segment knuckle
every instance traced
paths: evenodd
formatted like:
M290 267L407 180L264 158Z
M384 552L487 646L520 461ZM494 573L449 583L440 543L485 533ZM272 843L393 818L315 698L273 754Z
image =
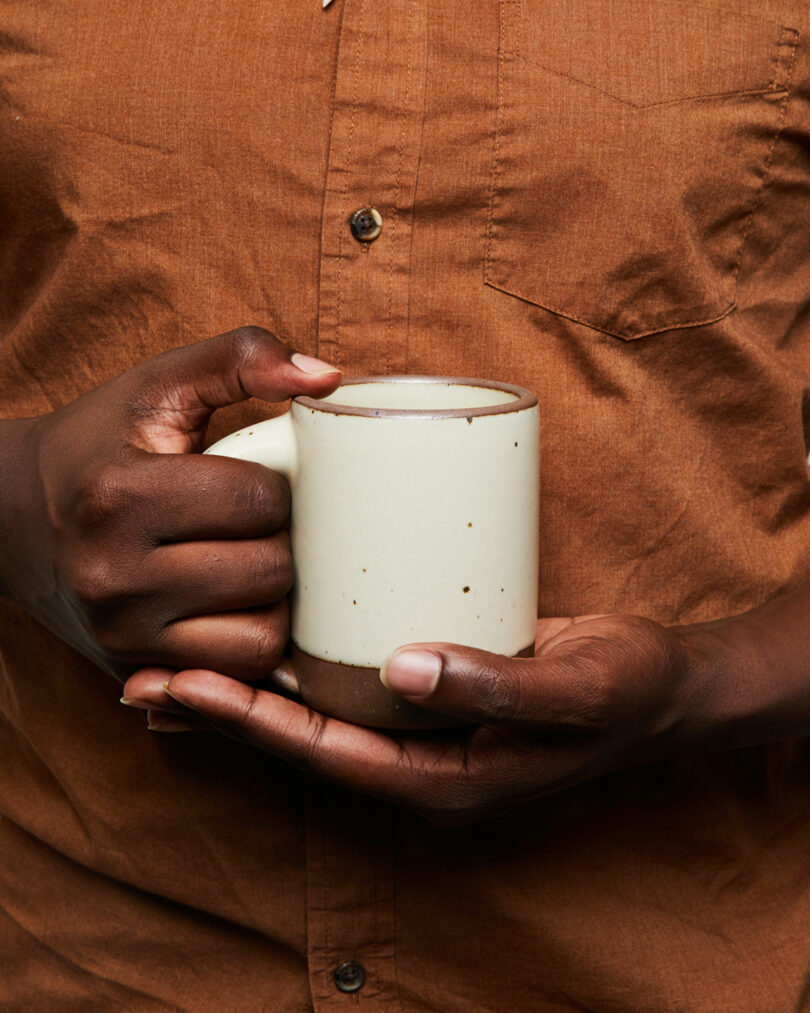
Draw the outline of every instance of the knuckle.
M286 643L286 630L277 622L268 622L262 624L260 628L255 631L253 645L253 662L256 670L265 673L276 667L282 659Z
M234 724L240 727L249 727L252 721L258 699L258 690L254 687L247 685L248 693L244 701L239 708L235 716Z
M266 354L272 347L281 346L281 342L265 329L257 325L246 325L233 330L229 335L237 361L246 362L251 361L260 354Z
M493 655L487 664L478 670L478 689L482 708L495 722L512 720L520 716L523 708L523 690L521 680L514 668L505 657Z
M294 581L294 573L293 562L289 547L289 538L285 535L273 538L262 558L262 582L277 596L277 600L286 595L292 588Z
M81 605L93 609L103 606L107 606L119 599L121 592L117 567L106 557L85 553L70 567L68 579L74 599Z
M108 557L85 553L79 560L68 567L62 578L66 598L70 601L79 621L95 644L109 661L123 663L138 659L149 644L155 642L157 636L155 619L145 600L126 583L125 575L126 567L119 562L115 563Z
M291 500L291 493L287 479L278 473L264 468L263 475L263 488L260 494L260 505L264 506L274 527L278 527L286 521L290 514Z
M132 507L135 494L129 484L124 470L118 466L107 463L87 474L77 489L78 511L81 521L86 528L92 529L119 517Z
M672 661L672 655L668 646L669 641L661 637L662 629L660 625L644 617L634 616L629 619L629 627L632 632L633 646L630 651L634 658L642 658L644 666L661 677L665 676Z
M652 621L638 617L624 617L613 639L594 639L583 653L583 662L579 676L581 718L591 729L604 730L625 723L629 716L636 715L650 693L650 686L664 686L669 679L672 657L660 635L660 627Z
M288 483L282 476L268 469L259 466L252 470L252 474L245 482L241 491L242 509L254 516L262 518L269 530L275 530L286 521L290 510L290 492Z
M314 774L320 774L326 772L321 745L326 727L327 717L313 710L308 709L307 726L305 733L297 744L291 762L298 768Z
M592 731L601 731L610 727L623 710L622 694L600 656L602 652L596 649L591 658L583 658L580 663L577 675L577 691L575 721L577 726Z
M319 769L322 763L321 744L326 726L326 717L311 710L309 721L308 735L304 740L302 751L302 758L309 769Z

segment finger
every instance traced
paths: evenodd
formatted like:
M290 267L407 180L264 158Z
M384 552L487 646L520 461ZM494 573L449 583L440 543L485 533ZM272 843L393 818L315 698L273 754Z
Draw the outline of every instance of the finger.
M159 638L152 653L157 662L176 669L188 668L193 665L222 672L237 679L254 680L268 677L281 661L289 634L289 607L285 599L271 606L238 612L192 617L171 624Z
M566 656L542 658L513 658L461 646L444 644L413 644L398 649L385 661L381 669L380 678L388 689L423 707L479 724L526 724L534 726L581 727L587 716L590 701L584 671L578 671Z
M397 736L328 718L291 699L231 680L209 670L181 670L168 682L168 692L183 705L221 731L276 756L315 777L413 809L438 826L456 826L577 783L612 768L593 765L591 755L580 750L550 748L518 730L510 734L501 729L478 728L464 734L445 733L440 737Z
M164 686L175 675L176 669L159 666L148 666L139 670L129 677L123 685L120 703L134 708L144 710L155 709L180 714L187 713L186 709L181 707L173 697L166 693Z
M220 538L247 538L270 534L287 522L290 505L289 485L284 477L254 462L211 455L150 454L136 451L120 462L105 465L89 480L91 488L82 490L80 503L87 527L97 532L101 526L113 527L125 524L129 530L139 530L146 544Z
M612 618L611 614L588 614L580 616L563 618L538 618L536 623L535 642L535 655L538 655L554 647L561 634L567 638L572 631L572 627L595 620L603 620Z
M300 697L300 688L297 676L290 658L284 658L279 664L270 674L268 678L273 687L277 688L287 693Z
M120 700L121 704L143 710L157 709L176 714L185 715L191 713L167 693L165 687L169 680L176 674L176 670L157 666L148 666L133 673L126 681L123 687L123 695ZM285 657L269 675L268 680L271 686L289 694L300 696L299 684L290 659Z
M203 721L194 717L184 718L179 718L168 712L149 709L147 713L147 730L154 732L166 732L170 733L211 730L210 725Z
M191 711L181 705L165 692L164 686L175 670L155 668L141 670L126 681L120 701L123 705L146 713L148 730L172 732L204 729L208 726Z
M564 618L538 618L536 622L535 631L535 654L539 653L541 647L551 641L560 633L567 629L575 621L569 617Z
M337 368L296 352L261 327L243 327L195 344L167 351L126 374L123 383L131 392L126 406L131 423L130 438L134 445L150 451L164 453L186 453L200 449L208 418L215 409L253 397L276 402L301 394L322 397L338 387L341 375Z
M173 732L200 730L211 730L209 725L165 692L164 686L175 670L152 667L140 671L128 679L124 686L124 694L120 700L122 704L145 713L147 720L147 728L152 731Z
M141 670L126 681L120 701L123 705L145 713L147 720L147 729L154 731L171 731L202 730L210 727L192 711L178 703L175 699L165 692L164 686L176 670L153 667Z
M315 776L340 784L349 789L410 806L428 805L439 794L457 793L463 776L457 745L439 741L409 742L408 761L403 763L403 746L395 739L383 733L326 717L293 700L227 678L216 672L203 670L180 671L168 682L168 691L177 701L224 730Z
M211 671L189 670L176 673L168 683L168 691L176 700L224 732L264 750L318 778L413 809L439 825L456 825L499 811L508 806L578 782L587 769L576 755L573 764L568 750L559 751L521 742L519 733L516 744L500 729L479 728L461 738L450 733L441 737L398 737L326 717L297 702L230 679Z
M187 542L164 546L154 551L149 558L150 573L149 582L154 589L159 607L174 620L215 613L225 613L271 605L280 601L292 589L294 577L288 532L282 531L268 538L205 542Z

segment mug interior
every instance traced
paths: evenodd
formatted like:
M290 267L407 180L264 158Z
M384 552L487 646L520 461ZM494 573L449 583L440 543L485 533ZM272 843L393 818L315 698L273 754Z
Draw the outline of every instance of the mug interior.
M451 378L437 377L402 376L390 377L349 379L330 395L316 401L304 397L296 399L310 407L331 412L344 412L355 414L376 414L408 412L434 414L488 413L493 410L497 411L512 410L521 402L528 400L533 403L535 399L528 391L494 381L459 380Z

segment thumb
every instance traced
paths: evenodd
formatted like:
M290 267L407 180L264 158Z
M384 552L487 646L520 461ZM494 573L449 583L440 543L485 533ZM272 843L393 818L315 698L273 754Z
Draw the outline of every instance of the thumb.
M537 725L570 723L575 702L572 698L570 680L556 663L537 658L514 658L461 646L438 643L407 645L396 650L385 661L380 672L381 681L390 690L423 707L479 724L526 724Z
M254 397L277 403L295 395L325 396L339 385L341 373L338 368L297 352L260 327L243 327L191 345L170 350L144 362L119 379L129 387L124 399L131 424L129 435L132 444L148 451L164 453L186 453L200 449L208 419L215 409Z

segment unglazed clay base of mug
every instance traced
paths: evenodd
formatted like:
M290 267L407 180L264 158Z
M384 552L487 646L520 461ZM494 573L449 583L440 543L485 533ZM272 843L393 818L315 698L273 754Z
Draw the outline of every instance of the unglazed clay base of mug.
M330 662L311 656L293 645L292 661L301 694L308 705L319 712L351 723L384 729L421 730L457 727L462 721L414 705L387 690L379 679L379 669ZM532 657L535 648L531 645L514 656L519 657Z

